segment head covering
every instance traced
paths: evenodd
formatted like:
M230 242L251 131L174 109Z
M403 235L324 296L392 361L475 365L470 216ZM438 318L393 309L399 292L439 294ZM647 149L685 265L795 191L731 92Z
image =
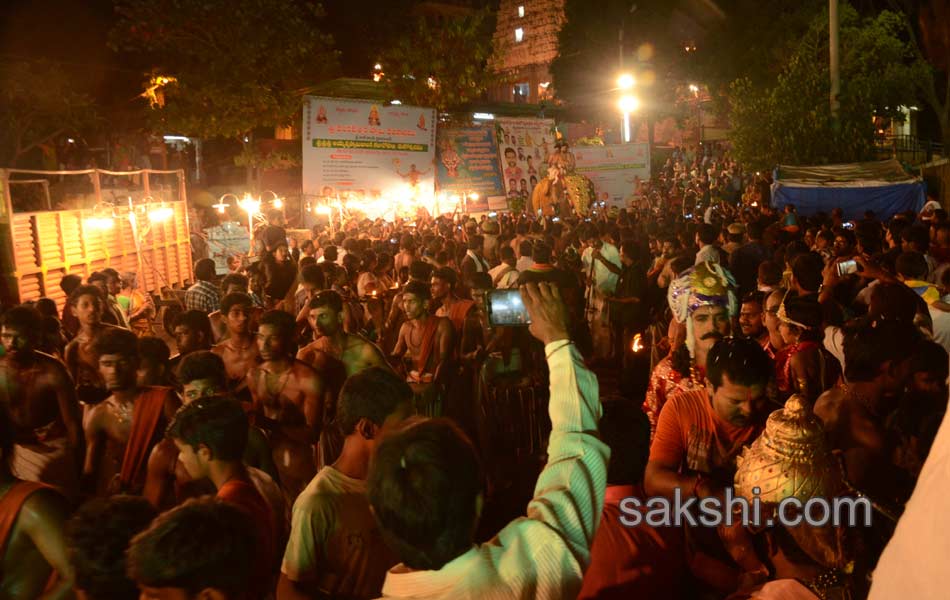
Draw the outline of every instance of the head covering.
M787 325L793 325L804 330L818 329L821 324L821 309L818 301L807 298L795 297L789 298L790 290L784 295L776 314L776 316L779 320ZM817 322L810 325L804 323L802 317L798 317L797 321L789 315L788 307L789 301L796 303L795 308L797 312L817 318Z
M807 401L798 395L793 395L786 402L784 408L773 412L768 419L764 431L737 459L737 469L734 482L736 497L743 497L751 503L756 496L762 504L776 506L785 499L795 497L803 504L813 498L833 498L841 495L845 490L840 463L831 452L822 423L812 412ZM788 529L797 543L813 560L828 568L847 568L847 557L843 551L843 542L833 526L823 527L792 527Z
M686 342L690 355L694 356L694 346L692 322L689 316L699 308L705 306L717 306L726 308L731 319L738 313L736 293L736 283L732 275L718 263L704 262L688 269L670 283L668 291L668 303L677 322L686 324L687 331Z
M920 210L921 214L929 214L941 208L940 203L934 200L930 200L926 202L921 211Z

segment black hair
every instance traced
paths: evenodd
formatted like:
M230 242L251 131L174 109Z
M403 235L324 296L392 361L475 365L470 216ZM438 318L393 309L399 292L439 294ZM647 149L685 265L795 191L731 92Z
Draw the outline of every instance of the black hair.
M923 254L915 251L902 252L896 259L895 267L897 274L907 279L925 279L928 273L928 264Z
M903 230L901 234L901 239L913 245L915 250L919 252L926 252L929 246L930 241L928 228L923 226L914 225Z
M201 444L209 448L215 460L233 461L242 459L247 445L249 424L247 415L240 403L235 400L219 397L213 397L192 402L179 408L167 429L166 437L177 440L189 445L197 451Z
M59 284L62 291L68 296L77 288L82 285L82 279L80 275L74 274L66 274L61 279Z
M93 352L98 357L105 355L118 355L136 360L139 358L138 349L138 339L135 334L128 330L119 328L108 328L101 336L97 338L93 344Z
M716 240L718 236L718 232L714 226L706 223L701 223L697 230L697 234L700 240L703 244L713 244Z
M117 281L121 281L121 277L116 269L108 267L101 270L100 273L106 277L110 277L117 280Z
M221 591L233 598L243 597L252 581L258 544L244 511L234 505L211 498L191 499L156 518L150 527L133 538L127 551L128 574L137 584L152 587L168 587L184 589L190 597L208 588Z
M400 404L411 401L413 393L408 384L390 370L382 367L372 367L348 378L341 389L338 404L337 421L343 433L348 435L354 432L357 424L361 418L366 418L381 427L388 415L393 413Z
M823 337L822 324L822 308L815 296L799 296L791 292L784 300L785 311L788 318L804 325L807 329L788 323L788 327L800 332L803 340L813 340L818 341Z
M552 251L551 246L544 242L539 241L532 246L531 257L534 262L538 264L550 264L552 257Z
M167 365L170 357L170 353L168 345L160 338L152 336L146 336L138 339L138 353L140 358L149 359L159 364Z
M209 281L213 280L216 274L216 268L214 260L209 258L202 258L195 263L194 272L196 278L200 281Z
M801 288L809 292L817 292L821 286L823 279L824 260L819 254L812 252L805 252L797 256L791 264L792 273Z
M325 262L336 262L338 255L338 251L336 245L329 245L324 249L323 256Z
M431 300L431 291L428 285L420 281L414 281L416 280L408 282L403 291L404 294L412 294L424 300Z
M211 343L213 340L212 326L208 314L203 311L193 309L185 311L176 315L172 323L172 330L180 326L185 327L192 331L202 333L207 343ZM221 314L226 314L223 310Z
M860 325L851 328L846 332L844 341L845 375L848 381L872 381L880 374L882 365L887 362L898 363L912 356L916 352L921 340L920 332L911 324L879 319L864 322Z
M428 282L431 276L434 267L428 262L420 260L414 260L410 263L409 270L409 277L415 280Z
M462 431L451 420L439 418L418 423L385 439L378 447L367 481L368 496L384 539L402 562L412 569L437 570L469 549L477 519L477 498L482 491L482 472L475 449Z
M139 496L117 495L107 498L99 498L91 500L82 506L67 522L65 534L68 550L68 557L75 574L75 586L92 600L136 600L139 596L139 589L126 573L126 551L133 536L146 529L158 513L147 500Z
M707 357L707 379L712 383L714 390L723 384L723 375L727 376L732 383L745 386L761 385L766 386L774 370L774 364L767 354L757 341L743 338L728 337L716 342L710 350Z
M773 261L766 260L759 264L758 271L759 278L765 285L778 286L782 281L783 271L781 265Z
M0 325L16 330L22 335L26 336L30 339L31 345L36 345L39 341L41 337L43 325L43 315L35 308L31 306L21 304L6 311L0 318Z
M740 304L753 303L757 304L764 310L766 302L766 292L758 291L754 291L746 294L742 297Z
M53 299L46 297L41 297L36 301L35 306L36 310L39 311L42 316L59 319L59 313L55 302Z
M519 251L522 256L531 256L533 251L533 244L531 240L526 239L521 241L519 245Z
M311 265L308 265L300 269L300 278L301 282L309 283L320 289L326 287L326 282L323 270L315 264Z
M235 285L239 287L242 291L246 291L248 289L249 283L248 277L239 273L230 273L221 280L220 285L221 290L224 291L230 286Z
M292 340L295 334L295 327L296 325L294 317L285 311L277 310L269 310L262 315L259 322L259 326L267 325L273 327L276 333L285 339Z
M432 277L440 279L446 282L451 288L455 288L458 282L458 276L456 272L449 267L442 267L437 269L432 273Z
M182 358L177 370L177 380L183 385L195 381L209 379L213 380L218 384L218 388L224 390L227 385L227 374L225 364L220 356L210 351L204 350L190 353Z
M75 306L81 297L85 295L93 296L98 303L100 308L104 308L104 300L105 300L102 289L95 285L87 284L85 285L81 285L73 290L69 297L69 303L71 306Z
M879 318L909 324L913 324L919 305L922 300L916 293L907 286L901 283L887 282L879 282L870 288L872 304L877 314L869 314L869 318Z
M607 479L608 485L621 485L638 484L643 480L645 469L649 458L650 440L650 423L648 418L639 406L624 402L613 402L604 406L604 413L599 425L600 439L610 447L610 460L608 466Z
M507 243L500 248L499 253L499 257L503 262L511 260L511 261L515 260L516 256L514 250Z
M220 313L225 316L229 313L234 306L242 305L248 308L252 308L254 303L250 295L243 292L233 292L226 295L222 298L219 309Z
M339 313L343 312L344 304L342 296L337 292L333 290L324 290L315 295L310 301L308 305L310 309L316 309L322 307L327 307L335 312Z
M930 340L925 340L920 343L910 362L910 373L930 373L935 374L942 380L946 380L950 372L950 359L946 350L939 344Z

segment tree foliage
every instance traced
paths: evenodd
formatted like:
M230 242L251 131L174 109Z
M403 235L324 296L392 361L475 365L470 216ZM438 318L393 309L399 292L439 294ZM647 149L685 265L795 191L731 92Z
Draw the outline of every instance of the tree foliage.
M491 42L494 20L491 9L483 9L466 16L437 23L421 18L414 31L398 40L395 45L383 53L381 63L385 74L384 81L393 98L406 104L433 107L440 111L448 110L478 99L493 81L493 76L486 67L492 50Z
M746 77L736 80L730 88L731 137L737 158L753 168L766 170L778 164L802 165L860 161L874 158L874 115L898 117L897 106L913 104L915 87L921 75L921 65L908 42L902 38L903 16L885 10L874 18L862 19L852 7L842 2L840 10L841 86L839 118L837 124L833 121L830 106L830 79L828 63L828 12L818 15L782 68L775 82L757 83Z
M96 114L92 98L85 94L75 91L75 83L59 68L52 63L37 61L12 61L0 63L0 81L4 82L0 89L0 166L16 167L21 159L29 152L63 134L79 132L94 123Z
M142 53L156 67L150 77L160 73L177 79L163 88L164 104L151 111L153 118L169 130L201 138L242 136L258 127L290 124L300 108L301 88L315 83L333 72L337 63L336 53L331 49L332 40L318 28L321 11L318 4L301 0L114 0L119 19L110 37L114 50Z

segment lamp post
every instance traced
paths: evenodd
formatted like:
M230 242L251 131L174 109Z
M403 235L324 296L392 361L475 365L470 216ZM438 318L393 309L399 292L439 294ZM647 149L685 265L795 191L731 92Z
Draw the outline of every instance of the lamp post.
M631 138L630 125L630 112L633 112L639 104L639 101L629 93L635 85L635 78L630 73L622 73L617 80L617 87L623 94L620 100L620 104L622 113L621 132L623 143L629 143Z

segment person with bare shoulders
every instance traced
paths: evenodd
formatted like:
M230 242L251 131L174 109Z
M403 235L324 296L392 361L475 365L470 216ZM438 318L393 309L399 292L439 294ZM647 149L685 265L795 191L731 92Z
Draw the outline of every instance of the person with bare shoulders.
M479 325L475 302L469 299L462 298L457 294L458 282L458 274L449 267L442 267L433 272L430 285L430 290L433 301L439 304L439 308L433 313L438 317L447 317L452 323L456 339L458 356L470 351L477 340Z
M98 338L94 347L101 375L111 395L88 412L84 425L87 450L83 471L84 489L102 497L119 493L140 493L145 483L146 465L149 454L154 446L162 437L166 425L180 405L180 400L171 387L141 387L136 383L139 359L136 336L128 330L113 329Z
M844 344L845 370L843 382L819 396L814 407L814 412L823 422L833 449L843 451L848 482L858 490L876 501L887 504L899 475L890 464L890 451L885 419L898 405L899 398L911 374L911 362L921 341L921 335L912 324L885 320L874 320L856 325L846 334Z
M338 292L327 290L319 293L310 300L308 320L316 340L298 351L297 358L313 367L324 381L332 398L337 398L345 380L355 374L372 367L390 368L381 350L374 344L359 334L347 333L344 328L345 317L343 300ZM327 402L320 442L318 463L321 467L332 463L342 450L344 435L335 424L335 402Z
M69 564L64 529L69 510L67 501L52 489L38 483L20 480L13 475L9 467L14 445L14 427L4 408L0 406L0 597L20 600L72 598L73 572Z
M94 343L104 332L109 331L115 327L102 322L105 298L99 287L94 285L83 285L76 289L69 299L69 307L71 312L77 319L79 323L78 333L66 347L64 353L64 361L76 387L79 400L87 404L96 404L108 395L99 372L98 364L93 348Z
M82 420L73 382L62 363L54 358L35 349L39 341L42 318L38 311L26 306L18 306L7 311L0 321L0 333L4 354L0 361L0 403L9 410L14 436L14 447L9 461L12 472L19 479L43 483L55 487L68 498L74 498L79 490L79 476L82 469L83 451Z
M228 294L237 293L248 294L251 298L253 305L251 313L251 323L250 330L256 330L256 324L262 311L260 300L249 290L249 279L245 274L231 273L223 278L221 282L222 298ZM213 335L213 343L221 342L229 336L226 321L226 312L220 309L208 314Z
M146 480L143 495L152 505L161 510L167 509L191 497L214 493L200 482L193 481L178 459L178 448L167 437L154 446L148 460ZM199 351L190 354L183 360L179 370L179 381L182 386L182 404L186 405L203 399L226 394L226 376L225 367L220 357L209 351ZM278 475L266 437L260 429L251 425L248 432L248 441L244 456L244 461L251 476L258 488L278 512L287 510L277 483Z
M247 387L245 379L250 369L256 365L260 356L253 332L250 327L250 317L253 310L253 302L248 294L239 292L226 295L221 302L221 312L225 315L228 335L225 340L213 346L212 351L221 357L226 366L230 391L238 395L242 401L241 392Z
M401 361L406 365L407 379L416 395L416 410L432 416L441 415L441 406L439 390L442 384L442 371L444 366L451 361L454 345L454 333L451 321L445 317L433 316L428 313L428 304L431 299L430 287L421 282L413 281L406 285L402 297L402 306L407 320L401 327L393 354L394 359Z
M268 436L273 457L277 467L285 497L292 501L316 474L315 448L324 418L324 408L329 401L324 382L310 366L294 358L294 317L284 311L272 310L264 313L257 336L257 344L262 362L248 370L246 381L252 397L256 424L264 429Z
M177 315L173 321L173 331L178 353L170 359L170 366L172 374L176 374L183 358L193 352L211 349L214 339L208 315L198 310L189 310Z

